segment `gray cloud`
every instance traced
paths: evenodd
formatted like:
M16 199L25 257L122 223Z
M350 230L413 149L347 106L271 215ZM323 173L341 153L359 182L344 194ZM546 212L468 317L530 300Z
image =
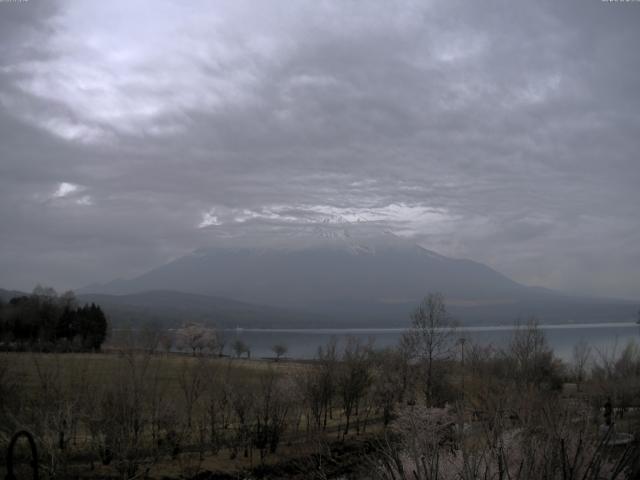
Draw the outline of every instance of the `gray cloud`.
M441 253L483 261L519 281L577 292L640 298L639 148L640 114L640 61L635 48L639 40L640 4L591 1L507 3L446 1L298 2L293 6L275 2L31 2L0 4L0 286L29 288L38 281L65 288L137 273L208 243L229 230L249 231L259 225L311 224L328 219L368 222L410 237ZM56 197L63 184L78 187Z

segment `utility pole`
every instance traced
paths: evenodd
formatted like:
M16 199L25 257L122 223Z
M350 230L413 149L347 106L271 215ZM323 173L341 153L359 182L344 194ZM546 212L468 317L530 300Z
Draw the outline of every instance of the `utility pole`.
M464 347L466 342L466 338L460 337L458 341L461 347L461 389L462 395L460 407L460 419L459 432L461 445L464 450L464 441L463 437L464 433L465 406L465 377L464 354Z
M463 403L464 403L465 391L465 375L464 354L464 347L466 342L466 338L462 337L458 340L461 346L461 359L462 377L461 382Z

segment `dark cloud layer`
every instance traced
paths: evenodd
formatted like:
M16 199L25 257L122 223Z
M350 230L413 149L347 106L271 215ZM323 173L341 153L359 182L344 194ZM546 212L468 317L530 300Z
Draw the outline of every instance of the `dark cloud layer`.
M640 3L588 1L508 2L411 1L325 2L37 2L0 3L0 286L28 289L38 281L64 288L135 274L213 241L220 234L250 231L258 225L293 225L329 221L369 222L410 237L441 253L485 262L517 280L575 292L640 298L640 158L640 54Z

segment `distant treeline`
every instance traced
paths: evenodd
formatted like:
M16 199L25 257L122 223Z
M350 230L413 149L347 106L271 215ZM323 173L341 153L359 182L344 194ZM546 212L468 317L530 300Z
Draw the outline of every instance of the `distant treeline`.
M0 344L4 349L50 351L94 351L99 350L107 335L108 323L104 313L101 308L93 303L82 306L78 304L72 291L59 295L53 289L37 286L31 295L14 297L7 303L0 301Z

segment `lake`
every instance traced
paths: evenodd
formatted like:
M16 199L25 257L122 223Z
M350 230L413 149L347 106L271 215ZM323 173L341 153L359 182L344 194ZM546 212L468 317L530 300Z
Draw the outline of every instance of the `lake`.
M274 357L271 347L277 343L284 343L288 348L287 358L313 358L319 346L324 345L334 336L338 339L340 349L344 344L344 339L349 336L359 337L364 341L373 339L375 347L382 348L397 345L399 338L406 329L392 328L378 328L366 329L229 329L224 331L227 342L227 353L231 353L229 344L237 338L249 345L252 357ZM573 346L583 339L592 347L593 354L597 356L599 351L605 353L620 352L629 341L634 340L640 343L640 326L634 323L600 323L594 324L540 325L556 355L566 361L571 361ZM473 342L485 345L492 344L497 347L505 347L513 335L515 326L479 326L475 327L458 327L456 336L465 337Z

